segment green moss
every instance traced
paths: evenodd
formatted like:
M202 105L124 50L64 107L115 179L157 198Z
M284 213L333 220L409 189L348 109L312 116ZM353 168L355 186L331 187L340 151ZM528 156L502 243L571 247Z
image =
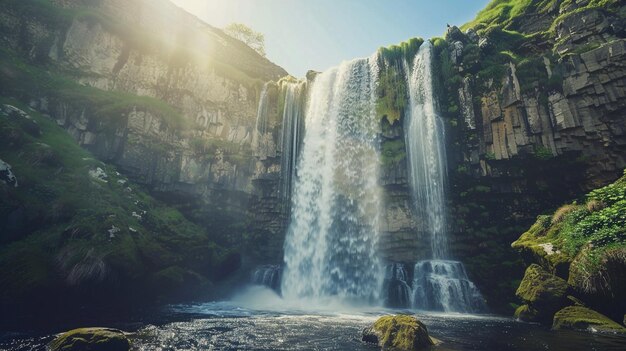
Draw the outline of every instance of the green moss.
M540 145L541 146L535 146L534 149L533 153L534 157L540 160L548 160L555 157L555 155L553 154L551 149L545 147Z
M123 332L115 329L103 328L82 328L72 330L61 335L51 342L49 346L51 351L128 351L130 348L130 342Z
M601 332L626 334L626 328L625 328L607 317L595 311L585 307L579 306L569 306L557 312L554 316L552 328L556 330L564 330L562 329L585 331L597 331Z
M409 315L397 315L395 316L383 316L376 321L373 328L376 332L380 334L379 340L379 344L383 349L400 350L410 351L429 346L435 344L428 335L425 325L414 317Z
M537 308L552 309L555 311L561 306L566 295L568 288L566 281L545 271L541 266L534 264L528 267L516 293L519 298Z
M376 113L381 119L385 117L391 126L396 122L400 120L408 101L408 95L406 82L399 66L391 65L393 66L387 66L381 71L377 87L377 92L378 98L376 104Z
M532 8L533 0L494 0L488 4L486 8L480 11L474 20L462 26L463 30L480 26L484 27L497 26L506 27L511 25L514 20L525 13L528 9Z
M409 40L401 43L397 45L391 45L393 46L379 48L379 55L387 62L393 63L394 62L401 62L402 59L411 60L414 58L424 41L422 38L412 38Z
M540 315L538 310L527 304L525 304L520 306L516 309L514 313L514 317L519 320L526 322L539 322L540 320Z

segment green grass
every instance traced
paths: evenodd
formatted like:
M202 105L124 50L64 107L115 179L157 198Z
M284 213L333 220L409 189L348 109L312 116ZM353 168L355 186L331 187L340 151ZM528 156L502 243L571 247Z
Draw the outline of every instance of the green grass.
M499 26L503 28L509 27L512 23L514 19L525 13L528 9L532 7L534 0L495 0L488 4L486 8L480 11L474 20L462 26L461 29L466 30L472 28L477 28L484 29L493 26Z

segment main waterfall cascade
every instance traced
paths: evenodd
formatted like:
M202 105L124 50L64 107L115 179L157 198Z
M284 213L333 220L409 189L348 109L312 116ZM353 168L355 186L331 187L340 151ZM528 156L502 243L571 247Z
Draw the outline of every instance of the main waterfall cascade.
M378 184L379 172L379 157L377 136L379 132L379 124L375 114L376 88L378 73L378 57L347 62L317 76L309 89L309 99L305 117L306 131L297 170L298 174L293 195L291 222L286 236L283 275L281 288L284 299L302 299L322 301L330 297L345 301L370 304L378 303L383 277L381 263L377 252L381 191Z
M478 312L484 309L484 301L477 288L469 279L461 262L446 260L449 256L448 250L445 200L446 178L447 178L444 127L441 119L437 114L437 107L433 88L431 43L425 42L420 48L411 67L405 62L405 71L409 90L409 107L405 113L404 129L409 173L409 184L413 193L414 209L431 237L432 259L417 262L413 268L413 278L410 285L411 297L410 301L401 301L407 293L398 291L408 288L408 273L403 266L396 264L392 270L394 274L387 277L387 304L405 304L417 309L451 312ZM396 273L403 270L403 274Z
M445 203L445 193L447 177L444 126L438 114L433 87L431 44L426 42L421 47L412 61L392 62L404 75L408 93L408 105L404 112L404 127L409 181L415 213L424 232L430 233L431 255L416 263L391 263L384 268L378 254L379 216L382 211L382 191L379 185L380 145L380 120L376 114L377 88L381 58L377 56L349 61L318 75L312 83L280 82L280 88L284 100L281 138L281 173L280 194L282 201L291 203L291 215L284 246L284 266L261 266L252 276L253 283L270 287L280 293L286 299L325 302L328 298L390 307L451 312L480 312L486 307L477 287L469 280L462 262L449 260ZM261 96L256 132L261 135L266 134L264 117L267 113L267 86Z

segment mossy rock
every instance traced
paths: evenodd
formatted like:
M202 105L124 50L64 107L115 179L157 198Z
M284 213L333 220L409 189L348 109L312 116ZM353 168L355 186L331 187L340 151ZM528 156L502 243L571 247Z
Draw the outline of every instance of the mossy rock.
M130 350L130 342L123 332L117 329L103 328L80 328L63 333L50 343L50 351L126 351Z
M384 316L378 319L372 327L364 329L362 340L366 342L378 344L383 350L394 350L398 351L411 350L422 350L436 344L436 341L428 335L427 327L415 317L408 315L397 315L395 316Z
M517 308L514 314L515 318L521 321L528 322L538 322L542 319L538 310L533 307L529 305L525 304Z
M557 312L554 316L553 324L552 328L555 330L564 330L562 329L581 331L589 331L626 334L626 329L622 326L605 316L595 311L585 307L579 306L569 306Z
M525 262L528 264L536 263L554 272L560 277L567 278L570 263L574 259L558 249L558 245L552 242L552 239L548 237L548 233L556 228L552 227L550 216L539 216L535 224L526 232L519 237L511 246L515 250L520 253Z
M566 298L566 294L568 290L568 286L566 281L546 271L540 266L536 264L531 264L526 271L524 277L517 290L516 295L526 302L529 303L537 308L554 307L556 312Z

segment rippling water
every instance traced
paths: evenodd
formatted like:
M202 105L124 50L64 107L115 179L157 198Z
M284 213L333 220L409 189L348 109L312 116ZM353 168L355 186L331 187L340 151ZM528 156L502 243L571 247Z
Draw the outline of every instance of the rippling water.
M247 304L237 301L187 305L169 306L160 316L161 321L135 327L132 337L134 350L334 350L376 350L377 348L360 341L361 330L384 314L398 312L387 310L355 310L343 313L331 312L329 308L322 312L300 311L282 311L272 306L258 304L253 307L240 307ZM613 335L604 335L588 333L554 332L540 326L517 322L511 319L499 317L445 314L418 314L418 318L426 324L431 335L444 342L433 350L605 350L626 350L626 338ZM29 336L4 332L0 334L0 350L45 350L45 346L54 336Z

